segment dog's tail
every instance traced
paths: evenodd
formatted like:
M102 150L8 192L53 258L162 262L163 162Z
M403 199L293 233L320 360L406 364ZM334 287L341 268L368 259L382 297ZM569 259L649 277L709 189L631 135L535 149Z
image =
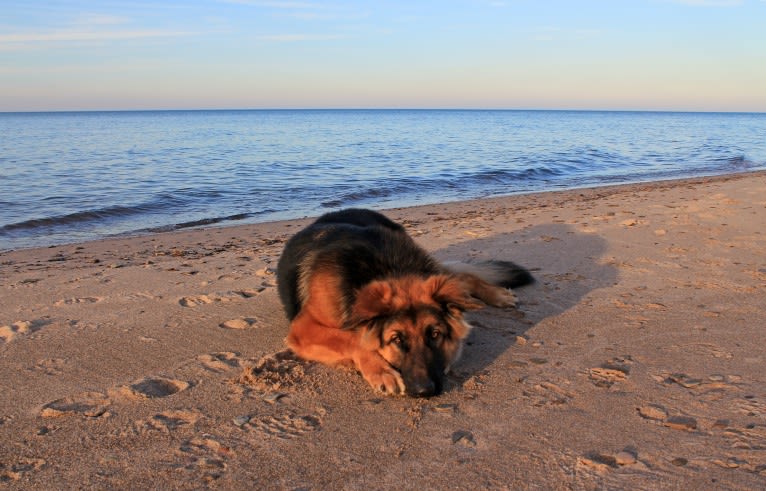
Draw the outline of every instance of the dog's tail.
M465 273L472 274L489 283L507 288L515 288L534 283L535 279L527 269L512 262L499 260L488 260L474 263L450 262L441 263L442 265L449 273Z

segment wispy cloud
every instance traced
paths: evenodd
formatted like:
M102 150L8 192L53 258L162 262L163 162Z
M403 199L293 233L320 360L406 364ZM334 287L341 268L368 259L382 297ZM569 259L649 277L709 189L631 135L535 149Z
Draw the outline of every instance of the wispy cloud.
M155 30L127 30L123 31L60 31L6 34L0 34L0 43L26 43L49 42L70 42L93 41L105 41L164 37L173 37L193 35L195 33L183 31Z
M87 31L70 31L0 34L0 52L20 52L44 49L66 49L70 47L79 47L89 44L97 44L121 41L132 41L146 39L167 39L194 35L198 33L179 31L155 30L126 30L124 31L105 32Z
M256 37L259 41L274 42L297 42L320 41L327 41L341 39L345 37L340 35L328 35L306 34L277 34L275 35L264 35Z
M74 24L92 26L107 26L127 24L132 20L129 17L106 14L96 13L84 13L75 19Z
M248 6L267 10L271 11L272 15L283 18L288 17L300 20L311 21L339 20L340 19L346 20L364 17L366 17L370 14L361 14L357 12L352 8L316 2L267 0L217 0L222 3Z

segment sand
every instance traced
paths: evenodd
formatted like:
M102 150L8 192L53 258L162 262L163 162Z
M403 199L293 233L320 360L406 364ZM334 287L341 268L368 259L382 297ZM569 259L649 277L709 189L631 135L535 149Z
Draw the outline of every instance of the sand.
M520 310L485 309L469 315L475 328L443 394L430 399L382 396L373 392L356 372L296 360L284 347L287 325L276 295L274 269L285 240L309 220L199 230L0 253L0 484L21 489L102 488L340 489L615 488L753 489L766 487L766 313L766 172L739 175L537 194L386 211L404 224L415 239L442 260L511 259L532 268L539 282L519 290Z

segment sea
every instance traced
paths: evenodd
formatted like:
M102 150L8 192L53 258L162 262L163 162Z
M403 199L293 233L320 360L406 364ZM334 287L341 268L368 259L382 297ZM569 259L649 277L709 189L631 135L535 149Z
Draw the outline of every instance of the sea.
M197 110L193 111L159 111L0 113L0 250L47 246L119 236L149 234L187 228L261 222L316 215L346 207L388 208L545 191L735 173L766 169L766 113L733 113L464 110Z

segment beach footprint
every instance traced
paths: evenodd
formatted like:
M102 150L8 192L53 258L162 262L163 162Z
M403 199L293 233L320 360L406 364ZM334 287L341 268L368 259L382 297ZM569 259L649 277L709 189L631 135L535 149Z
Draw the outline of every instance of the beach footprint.
M239 379L240 383L254 388L259 391L264 392L292 389L303 381L308 363L300 360L289 348L266 356L253 365L245 367Z
M102 417L108 414L108 410L112 402L107 395L99 392L85 392L76 395L55 400L44 405L40 413L41 417L48 418L67 416L80 416L90 418Z
M46 375L54 376L62 374L66 365L68 364L67 360L59 358L49 358L40 360L32 367L29 369L38 372L43 373Z
M21 480L27 474L38 470L46 464L45 460L38 458L16 458L18 459L13 459L11 463L0 461L0 483L4 482L9 483Z
M159 398L164 398L185 390L191 386L186 381L158 376L155 377L148 377L129 385L118 388L116 392L121 395L129 399L136 400Z
M205 305L213 303L220 300L214 295L198 295L196 296L191 296L183 297L179 300L179 304L184 307L196 307L201 305Z
M90 304L99 302L103 300L103 297L76 297L74 298L63 299L55 302L54 306L58 307L65 306L83 304Z
M250 317L242 317L233 319L223 322L218 325L222 328L236 330L242 330L251 328L258 327L258 322L256 318Z
M630 355L613 358L603 363L599 367L595 367L588 370L588 374L590 379L594 384L599 387L609 388L616 383L626 381L630 372L633 361Z
M217 353L205 354L197 357L197 359L205 369L216 373L220 373L241 367L241 360L238 354L234 352L219 352Z
M36 319L38 320L26 321L17 321L12 323L12 324L0 326L0 342L5 343L9 343L18 337L36 332L45 326L51 323L51 321L44 319Z
M182 297L178 302L181 306L190 308L217 303L227 303L239 299L248 299L257 296L265 290L265 287L250 289L245 289L234 291L187 296Z
M150 432L155 432L170 433L177 430L185 428L191 428L201 419L202 415L198 412L191 410L168 410L157 414L146 420L140 420L135 423L135 430L137 434L144 434Z
M575 397L575 393L566 389L560 384L555 383L549 380L544 380L537 382L531 379L524 380L525 387L523 391L523 396L528 399L534 407L549 407L565 405L571 402Z
M228 467L228 459L234 455L233 450L211 435L201 435L203 436L193 438L185 442L179 449L179 453L185 462L181 469L185 471L199 474L201 480L208 483L215 481L223 477Z
M238 426L244 430L259 436L259 441L262 436L273 437L285 440L297 438L310 432L317 431L322 425L321 415L317 413L313 414L303 415L290 411L286 413L278 415L255 415L247 418L245 422L243 417Z

